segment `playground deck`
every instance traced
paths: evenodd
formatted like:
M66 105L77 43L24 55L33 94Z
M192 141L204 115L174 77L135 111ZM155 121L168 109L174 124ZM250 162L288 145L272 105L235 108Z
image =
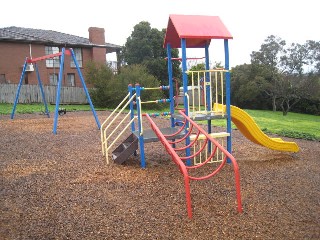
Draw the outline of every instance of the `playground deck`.
M144 141L145 143L154 142L160 141L159 140L157 136L152 129L147 129L145 130L144 131L144 135L143 133ZM178 130L178 128L170 127L166 127L168 128L161 128L160 131L165 135L171 135L175 134ZM185 135L185 131L182 131L173 137L167 137L167 139L171 140L183 137ZM136 131L134 133L136 137L139 137L139 133L140 132Z
M217 119L222 119L226 118L226 115L222 115L221 113L209 112L207 113L191 112L189 115L191 119L193 119L195 121L201 121ZM176 113L178 114L173 114L173 117L179 120L183 120L184 119L181 114L180 114Z

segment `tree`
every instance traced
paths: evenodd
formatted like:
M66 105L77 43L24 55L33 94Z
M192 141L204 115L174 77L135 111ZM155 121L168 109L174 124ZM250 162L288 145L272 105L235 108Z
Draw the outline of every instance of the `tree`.
M259 83L261 90L265 92L272 100L273 111L276 111L277 107L276 101L279 96L279 87L280 81L279 68L281 53L285 52L284 47L287 43L283 40L273 35L266 38L264 45L263 43L261 46L260 51L253 51L251 55L251 64L256 68L256 72L260 73Z
M309 52L309 56L308 58L309 62L309 66L313 67L312 68L312 72L315 72L316 74L320 74L320 42L312 41L313 40L308 40L306 44L308 45Z
M303 67L307 64L308 56L308 49L307 45L295 44L294 42L290 47L286 49L285 53L280 59L281 73L280 77L278 93L280 105L283 115L287 115L291 108L300 101L302 97L306 92L308 88L308 82L305 75L302 73L304 72Z
M231 103L238 106L242 108L257 109L266 109L266 104L265 97L262 92L259 84L261 81L260 76L256 74L252 65L250 64L246 64L237 66L231 70Z
M312 41L308 41L304 44L293 44L286 50L286 54L281 58L282 76L282 85L280 88L281 92L280 97L280 105L284 115L285 115L299 102L304 99L308 100L317 99L318 92L319 88L319 72L318 67L319 61L317 60L320 54L319 43Z
M309 99L314 98L314 91L318 86L318 81L314 79L313 73L315 72L319 73L320 61L320 47L319 43L312 41L308 41L304 44L299 44L293 43L288 47L286 47L286 43L280 38L271 35L266 39L264 44L261 45L260 51L251 53L251 61L256 73L256 77L255 78L261 90L265 92L272 100L273 110L275 110L278 104L281 108L284 116L302 99Z
M168 74L166 56L167 58L167 53L165 48L163 48L163 44L165 33L165 28L161 32L157 29L151 27L149 22L143 21L136 25L135 24L132 34L128 37L124 47L122 53L121 57L124 62L129 65L136 64L142 64L146 66L149 73L159 79L162 85L168 85ZM173 76L176 78L181 78L180 63L176 61L173 61ZM178 57L178 49L172 49L172 57Z

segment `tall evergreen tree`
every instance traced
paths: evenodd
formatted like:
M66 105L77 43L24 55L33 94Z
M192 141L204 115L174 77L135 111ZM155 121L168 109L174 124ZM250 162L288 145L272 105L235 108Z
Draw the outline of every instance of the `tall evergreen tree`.
M147 66L148 72L154 76L160 81L162 85L168 85L168 71L166 57L167 57L167 53L165 48L163 48L163 44L165 35L165 29L160 31L155 28L151 28L150 23L145 21L143 21L136 25L135 24L132 34L128 37L122 52L122 61L129 65L136 64L141 64ZM181 77L180 63L174 60L173 65L173 77L177 78ZM172 57L178 57L179 54L178 49L172 49Z

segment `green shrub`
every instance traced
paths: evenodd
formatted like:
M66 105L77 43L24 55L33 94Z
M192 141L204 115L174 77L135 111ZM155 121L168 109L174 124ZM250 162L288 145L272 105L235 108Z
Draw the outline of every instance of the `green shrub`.
M142 87L160 87L160 81L156 79L153 75L149 74L146 67L142 65L130 65L121 68L121 72L117 75L112 89L113 93L113 98L115 106L122 101L122 100L128 93L128 86L130 83L134 87L138 83ZM159 99L164 98L163 91L159 90L145 90L141 92L141 100L145 102L146 101L151 101ZM160 109L162 105L156 104L149 104L151 103L142 105L142 109Z
M139 83L141 87L160 87L160 81L156 79L153 75L149 74L146 67L142 65L135 65L125 66L121 68L121 72L117 75L113 73L111 67L91 62L87 64L86 71L86 78L88 82L94 86L90 90L90 94L93 104L98 107L102 107L113 108L117 106L124 98L128 93L128 86L130 83L134 87L136 83ZM141 92L141 100L146 101L155 100L164 98L163 91L159 90L146 90ZM145 104L142 109L158 109L163 108L161 104L150 103L152 104Z
M112 85L115 80L115 76L112 70L109 66L93 62L89 62L86 67L86 79L88 83L93 85L93 88L90 89L90 93L91 99L94 105L98 107L109 107L113 102L112 97L113 99L112 93L113 95L112 86Z

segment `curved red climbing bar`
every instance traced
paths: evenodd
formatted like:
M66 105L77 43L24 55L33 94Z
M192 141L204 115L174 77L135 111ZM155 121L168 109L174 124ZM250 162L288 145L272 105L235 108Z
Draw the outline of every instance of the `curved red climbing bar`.
M198 131L196 135L195 140L189 143L187 147L190 147L197 142L196 141L199 136L199 134L203 134L205 137L205 142L204 146L207 146L207 143L210 142L214 145L214 149L209 156L205 161L198 165L192 166L187 166L184 161L202 153L200 152L206 148L202 146L199 151L195 152L192 156L181 157L176 153L182 149L181 148L176 149L170 144L177 143L168 141L166 137L160 130L148 114L143 114L148 120L153 130L158 137L161 142L172 159L179 168L180 172L183 174L185 187L187 208L188 216L191 220L192 216L191 198L190 191L190 180L202 180L207 179L213 176L222 169L228 158L233 165L235 177L235 182L237 201L237 208L238 212L242 212L242 208L240 188L240 179L239 168L235 158L204 130L184 113L184 111L179 111L181 115L185 118L185 122L183 126L185 128L187 122L190 126L187 132L183 138L185 139L190 136L191 130L192 128ZM217 149L218 149L226 155L223 160L216 169L209 174L205 176L201 177L194 177L189 175L188 170L193 169L199 168L209 162L214 155ZM179 133L182 131L180 128ZM185 147L183 149L187 149Z

